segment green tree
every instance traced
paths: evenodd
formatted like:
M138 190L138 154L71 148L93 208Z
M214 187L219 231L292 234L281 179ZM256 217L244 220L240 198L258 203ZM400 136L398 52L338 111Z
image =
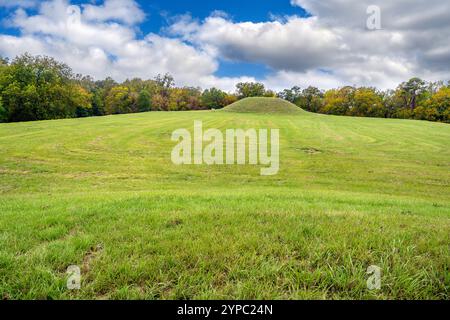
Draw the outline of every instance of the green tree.
M238 97L236 95L232 94L226 94L226 96L224 100L224 106L227 106L237 101L238 99Z
M158 93L157 93L153 95L152 94L151 102L152 108L153 110L162 111L168 111L169 107L169 101L162 95Z
M127 87L133 92L140 92L145 89L146 89L146 82L139 78L133 78L132 80L128 80L128 78L124 83L123 81L122 85Z
M103 92L107 92L110 90L114 87L118 85L118 83L110 77L107 77L106 79L98 81L95 83L95 87L98 89L96 90L101 89L105 91Z
M216 88L210 88L212 89L208 89L204 90L201 96L201 106L208 109L218 109L222 108L226 106L226 100L227 94L221 90Z
M413 78L408 81L401 84L398 89L399 92L404 101L404 108L408 108L412 111L415 109L419 102L418 101L425 92L426 94L426 83L422 79L418 78Z
M128 87L124 86L116 86L111 89L107 95L105 99L105 110L107 114L119 114L130 113L132 110L132 99L130 95L130 91Z
M275 91L271 90L266 90L263 95L263 97L274 98L278 97L277 96L277 93Z
M423 105L416 107L416 108L412 114L414 118L414 119L421 120L435 121L439 121L440 115L436 108L432 106L427 104L428 105Z
M315 87L309 86L309 87L305 89L301 92L300 96L295 99L294 103L303 109L308 111L315 112L320 112L323 105L323 101L324 95L322 91Z
M50 119L64 118L76 116L77 105L73 102L82 100L83 91L74 89L75 78L70 68L66 65L55 60L49 57L43 57L39 56L35 57L26 54L16 58L7 66L2 66L0 81L0 96L2 97L3 107L7 111L8 117L7 121L24 121Z
M353 97L353 101L349 110L348 114L352 116L367 117L384 117L385 111L382 103L382 99L373 88L358 88L354 93Z
M153 81L154 85L152 97L152 106L157 109L166 111L169 110L169 106L172 88L173 89L175 86L174 78L170 74L166 73L167 74L161 75L162 74L157 75Z
M143 89L139 94L137 101L137 105L139 113L140 112L146 112L151 110L151 96L149 92L145 89Z
M172 111L176 111L195 110L200 109L200 98L201 94L200 89L196 88L188 87L182 88L173 88L170 92L169 103L168 110Z
M92 95L92 114L95 116L100 116L105 115L104 102L105 90L100 88L96 88Z
M1 96L0 98L0 122L6 122L8 118L7 110L4 108L2 103Z
M416 108L414 115L416 119L433 121L437 121L450 122L450 87L441 87L431 98L423 103L423 104Z
M236 85L237 93L239 97L239 98L256 97L262 97L264 96L266 92L264 84L260 83L248 82L241 82Z
M157 75L154 81L155 81L156 85L156 89L160 95L164 97L165 98L169 98L171 89L175 87L175 84L174 79L170 74L166 73L165 75Z
M324 105L321 111L327 114L342 115L346 115L354 106L354 96L356 89L352 87L348 86L338 89L333 89L326 92L324 98Z
M292 103L294 103L301 97L302 93L301 88L297 86L295 86L290 89L286 89L281 92L278 93L278 97L282 99L286 100Z
M92 102L92 94L86 89L79 85L74 85L66 88L73 91L73 93L69 95L71 107L75 109L76 117L87 117L93 115Z

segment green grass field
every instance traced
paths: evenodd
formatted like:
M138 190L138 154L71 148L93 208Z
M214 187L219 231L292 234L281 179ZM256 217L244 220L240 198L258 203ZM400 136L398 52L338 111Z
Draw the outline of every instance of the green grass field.
M450 125L404 120L338 117L306 113L301 111L292 114L240 113L220 111L176 112L157 112L93 118L6 124L0 124L0 298L7 299L450 299ZM260 176L260 166L176 166L171 163L170 154L175 143L171 141L172 130L185 127L192 130L194 120L202 120L205 128L280 128L280 173L274 176ZM69 265L79 265L82 271L82 290L72 292L66 288L66 270ZM382 286L380 291L368 291L366 270L371 264L382 268Z

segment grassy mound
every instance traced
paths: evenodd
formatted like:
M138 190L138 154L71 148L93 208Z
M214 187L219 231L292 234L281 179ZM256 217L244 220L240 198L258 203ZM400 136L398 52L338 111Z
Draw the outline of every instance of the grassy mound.
M302 113L306 111L287 101L277 98L254 97L252 98L246 98L238 101L230 105L222 110L229 112L250 113L263 113L267 114L270 113L285 114Z

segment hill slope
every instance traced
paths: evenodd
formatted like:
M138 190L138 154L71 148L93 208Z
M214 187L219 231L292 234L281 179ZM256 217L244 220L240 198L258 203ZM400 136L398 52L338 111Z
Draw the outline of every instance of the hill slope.
M298 299L385 298L402 299L425 298L449 299L448 254L450 227L450 125L413 121L323 116L304 112L301 117L288 114L241 114L201 111L197 112L158 112L94 118L7 124L0 124L0 291L6 299L49 298L208 299ZM171 163L170 154L175 142L171 141L171 133L178 128L193 130L194 120L202 120L204 128L280 128L280 172L277 176L262 177L258 166L176 166ZM65 270L70 265L80 265L83 281L80 291L66 290ZM382 288L378 291L368 291L366 270L369 265L378 265L382 271Z
M304 113L304 111L295 105L285 100L277 98L254 97L250 98L246 98L238 101L224 108L223 110L229 112L248 113L283 114L289 114Z

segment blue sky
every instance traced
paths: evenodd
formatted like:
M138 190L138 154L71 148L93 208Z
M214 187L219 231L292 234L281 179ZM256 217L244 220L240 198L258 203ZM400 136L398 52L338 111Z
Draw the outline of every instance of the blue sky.
M203 20L216 11L222 11L228 15L234 22L242 22L249 21L257 23L275 19L275 17L281 17L294 15L307 16L308 14L303 8L291 5L290 0L266 0L262 1L252 0L231 0L223 1L217 0L207 1L203 0L189 1L183 0L161 1L146 1L138 0L139 6L145 12L146 17L139 27L138 38L150 33L161 33L178 16L188 14L197 19ZM255 62L254 63L234 61L219 59L219 67L215 74L220 77L233 77L245 74L260 79L270 72L270 68L263 64ZM3 23L0 27L0 33L16 35L20 35L20 31L16 28L8 28L8 24ZM10 8L4 8L1 12L0 18L5 19L17 8L15 6ZM87 1L72 1L72 4L82 5ZM29 12L36 12L35 8L31 8Z
M196 1L175 0L171 1L140 1L141 7L147 12L151 12L149 18L143 26L144 31L156 31L163 26L167 26L166 17L171 17L182 14L189 13L194 17L201 19L208 17L213 11L222 11L227 13L235 21L241 21L263 22L269 20L272 15L284 16L285 15L304 15L306 12L299 7L292 6L289 0L232 0L222 1L218 0L206 1Z
M239 81L259 81L276 90L296 85L302 87L313 85L324 89L346 85L371 86L391 88L413 76L435 81L450 79L450 48L447 43L450 36L449 3L438 0L400 0L393 2L389 0L221 0L199 1L173 0L96 0L0 0L0 55L12 58L25 52L52 56L68 64L78 73L89 74L97 78L110 76L120 81L133 77L151 78L158 74L167 72L173 74L178 84L206 87L216 86L230 91ZM368 29L367 21L373 18L380 22L381 29ZM372 13L373 4L379 13Z
M163 27L167 26L167 17L172 17L188 13L197 18L202 19L207 18L213 11L222 11L228 13L235 21L242 21L263 22L269 20L273 16L298 15L304 16L308 14L305 10L300 7L291 5L290 0L229 0L225 1L217 0L207 1L203 0L189 1L184 0L160 1L159 0L149 1L137 0L137 2L148 17L140 27L144 33L157 32ZM13 6L8 8L4 6L0 12L0 18L4 19L6 17L18 7ZM12 32L3 23L0 27L0 32ZM70 3L81 5L88 1L84 1L77 0ZM30 11L36 11L31 8ZM96 2L101 4L101 1Z
M196 1L175 0L171 1L139 1L141 8L148 13L148 17L141 27L143 34L154 32L158 33L163 28L167 27L173 19L180 15L188 14L198 19L203 20L216 11L222 11L228 14L233 21L238 22L250 21L253 22L263 22L274 18L293 15L306 16L308 15L307 11L300 7L296 6L292 6L289 0L234 0L222 1L218 0L208 1ZM215 74L220 77L224 77L228 76L233 77L244 74L260 79L271 70L266 65L258 63L249 63L221 60L219 68Z

